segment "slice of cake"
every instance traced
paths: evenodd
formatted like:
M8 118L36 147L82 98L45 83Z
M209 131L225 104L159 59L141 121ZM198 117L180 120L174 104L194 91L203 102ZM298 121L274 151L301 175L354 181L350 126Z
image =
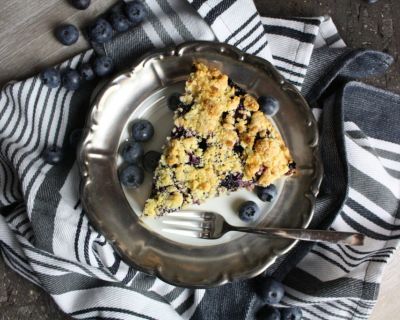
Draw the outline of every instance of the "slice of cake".
M280 135L266 116L259 109L259 104L255 98L236 85L218 69L209 67L202 63L195 63L195 71L191 73L185 87L185 93L180 97L181 104L174 116L174 126L154 175L154 183L152 192L144 207L143 215L158 216L187 207L193 204L199 204L210 198L243 188L251 188L256 185L267 186L282 176L291 174L293 170L293 161L287 148Z

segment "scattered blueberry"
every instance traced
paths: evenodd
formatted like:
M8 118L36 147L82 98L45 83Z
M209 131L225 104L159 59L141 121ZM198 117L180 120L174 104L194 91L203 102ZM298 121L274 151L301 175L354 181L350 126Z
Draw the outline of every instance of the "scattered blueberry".
M282 284L272 278L268 277L263 277L258 284L259 286L259 292L261 297L265 303L273 305L279 303L282 298L284 295L284 288Z
M279 320L281 319L281 315L279 310L273 306L265 305L257 312L256 317L257 320Z
M261 96L258 98L258 102L260 106L260 110L266 115L270 116L274 116L279 110L280 105L278 100L273 97L267 96L269 97Z
M40 78L44 85L45 85L51 88L56 88L60 86L61 82L61 76L59 71L54 68L45 68L40 75Z
M133 0L133 1L126 3L125 9L125 13L126 15L133 25L135 25L139 23L145 18L146 14L146 9L144 5L141 1Z
M91 65L88 63L83 63L79 68L79 72L82 79L82 80L86 81L90 81L94 79L95 78L95 74L93 69Z
M259 208L255 202L251 201L246 201L240 206L239 211L239 215L240 219L246 222L254 221L258 218L259 212L260 211Z
M146 171L150 172L154 172L154 171L156 168L161 157L161 153L160 153L156 151L150 151L146 153L143 158L143 166Z
M133 139L137 141L141 141L144 142L149 140L153 137L154 133L154 128L152 124L147 120L141 119L134 123L131 130Z
M377 2L380 0L366 0L366 1L368 4L372 4Z
M112 12L110 15L110 20L111 24L114 29L115 30L119 32L124 32L128 30L130 26L129 20L126 17L126 16L121 13L116 12Z
M93 62L93 66L95 74L100 77L102 77L108 75L113 71L114 67L114 66L113 62L111 58L106 56L99 56L101 57L96 57Z
M76 129L72 131L69 136L69 143L71 147L75 149L79 144L82 138L83 132L83 130L81 129Z
M91 2L91 0L70 0L70 3L76 8L80 10L84 10L88 8Z
M76 70L68 68L63 74L62 77L62 82L64 87L69 90L76 90L79 88L80 84L80 76L78 72Z
M63 159L63 154L62 149L56 146L52 146L50 147L49 147L44 151L43 156L44 160L46 163L54 165L60 163Z
M274 200L274 199L277 195L277 189L275 185L273 184L268 185L270 186L264 187L258 186L256 187L256 191L258 198L262 201L266 202L266 201L270 202Z
M100 18L97 20L89 27L88 32L89 38L93 41L99 43L105 43L111 40L113 32L111 24L106 20L102 18Z
M284 320L298 320L302 319L302 311L300 307L294 307L290 308L284 308L280 309L281 315L281 319Z
M125 187L130 188L136 188L140 186L143 183L144 179L144 174L143 170L139 167L135 165L130 165L121 170L119 176L121 182Z
M138 163L143 155L144 154L144 150L142 144L138 142L131 140L123 144L121 154L125 162L130 163Z
M77 28L75 26L70 24L65 24L67 25L62 25L57 27L55 31L55 35L58 40L59 41L63 44L68 46L73 44L76 43L79 37L79 32Z
M180 98L181 94L177 93L174 93L169 97L168 102L168 107L171 111L175 111L180 107L181 103Z

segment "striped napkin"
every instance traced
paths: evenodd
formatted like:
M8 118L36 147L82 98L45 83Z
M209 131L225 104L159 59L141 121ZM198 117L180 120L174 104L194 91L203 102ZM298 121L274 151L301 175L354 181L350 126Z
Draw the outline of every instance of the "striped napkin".
M345 47L330 17L280 19L260 17L252 1L248 0L163 0L145 0L149 15L144 23L130 32L116 36L113 41L96 50L113 58L117 65L122 66L152 49L196 39L226 42L272 62L280 72L306 96L321 124L321 144L325 175L312 226L365 233L367 237L364 247L352 248L348 246L320 244L312 246L300 244L285 256L281 258L266 272L285 283L286 293L281 306L302 306L304 319L367 319L376 301L383 268L398 245L400 234L399 206L400 192L400 133L396 128L400 120L400 97L348 79L383 73L392 61L388 55L368 50L352 50ZM209 290L174 287L154 277L135 270L124 263L103 236L92 228L81 206L78 189L80 178L73 151L68 149L68 135L72 130L83 126L93 83L73 93L62 88L49 89L36 76L25 80L10 82L0 92L0 250L7 265L24 277L46 290L64 312L77 319L231 319L235 320L252 319L262 303L254 288L254 280L237 282ZM41 154L50 145L62 146L67 150L65 159L61 165L54 166L44 163ZM59 68L76 67L90 59L94 50L89 50L62 63Z

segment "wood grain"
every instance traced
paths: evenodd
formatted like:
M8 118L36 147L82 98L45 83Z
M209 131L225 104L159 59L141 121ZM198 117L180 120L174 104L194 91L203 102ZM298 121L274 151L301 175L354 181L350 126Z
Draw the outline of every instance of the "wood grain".
M89 47L87 42L81 37L78 43L71 47L64 47L54 39L53 30L56 25L67 22L82 26L109 7L116 0L92 0L92 4L88 10L82 11L75 10L64 0L1 0L0 19L0 87L9 80L20 79L36 73L45 66L57 63ZM400 0L381 0L372 6L361 0L256 0L255 2L261 14L276 17L331 15L345 41L349 46L371 48L388 52L394 56L395 62L386 75L378 78L366 79L368 83L400 93L400 63L399 59L400 43ZM46 294L5 267L3 262L0 258L0 320L13 319L68 319L55 306ZM386 269L377 305L370 319L375 320L400 318L400 304L396 301L400 285L400 257L398 253Z

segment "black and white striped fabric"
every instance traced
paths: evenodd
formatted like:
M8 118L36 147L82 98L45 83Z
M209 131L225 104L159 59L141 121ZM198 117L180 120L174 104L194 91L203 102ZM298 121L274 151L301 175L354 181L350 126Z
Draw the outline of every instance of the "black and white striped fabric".
M195 39L216 40L234 45L243 50L271 61L284 76L312 100L316 116L320 116L326 153L322 155L327 171L326 180L336 172L329 172L330 163L335 163L343 169L344 200L331 218L335 230L364 232L367 236L366 246L356 249L344 246L320 244L313 247L296 266L280 275L287 289L282 305L302 305L305 319L367 319L375 302L383 268L396 248L400 237L399 203L400 195L400 132L395 130L400 120L400 97L354 82L347 83L334 95L321 99L324 88L342 76L347 78L364 68L377 70L375 60L382 64L382 57L376 53L347 51L330 18L294 19L261 18L251 0L192 0L187 3L182 0L146 0L150 18L139 27L116 38L101 50L121 65L151 49ZM74 93L61 88L49 89L36 77L9 83L0 93L0 251L8 266L49 293L64 312L77 319L217 319L250 320L261 303L249 280L209 290L197 290L175 287L131 268L122 261L104 237L92 228L82 209L79 199L79 175L73 151L68 149L68 135L74 129L82 126L89 103L90 85ZM43 162L42 153L50 144L66 147L66 158L61 165L52 166ZM331 194L336 181L323 185L314 224L323 227L324 197ZM89 50L61 64L58 68L75 67L90 59L94 51ZM294 259L287 257L278 261L274 270L293 264ZM336 139L323 133L329 129L334 130ZM329 152L331 145L341 151L339 155ZM353 65L347 61L359 57Z

